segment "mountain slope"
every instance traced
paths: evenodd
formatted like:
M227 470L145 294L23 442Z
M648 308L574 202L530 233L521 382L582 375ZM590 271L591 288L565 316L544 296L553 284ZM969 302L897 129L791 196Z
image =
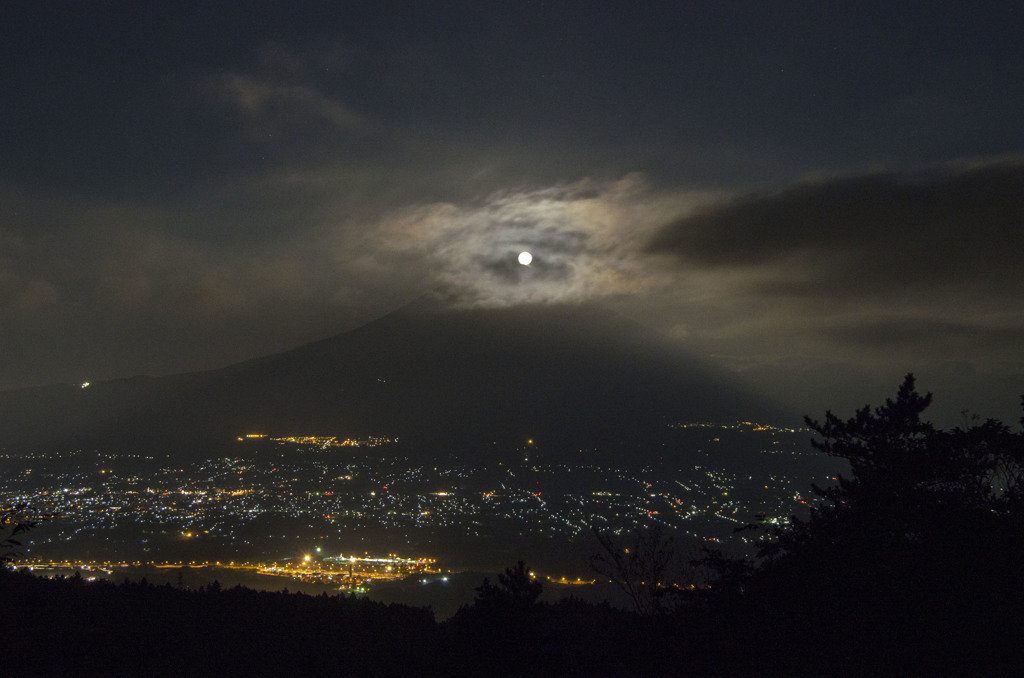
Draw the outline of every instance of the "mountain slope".
M404 448L431 452L468 451L490 444L517 445L532 437L552 452L584 447L625 448L646 443L661 431L666 420L773 416L779 411L745 391L726 376L683 356L641 327L621 317L580 306L447 310L422 300L347 333L281 353L208 372L153 378L136 378L95 384L87 389L65 386L0 393L0 445L45 448L77 445L203 453L249 431L282 435L401 436Z

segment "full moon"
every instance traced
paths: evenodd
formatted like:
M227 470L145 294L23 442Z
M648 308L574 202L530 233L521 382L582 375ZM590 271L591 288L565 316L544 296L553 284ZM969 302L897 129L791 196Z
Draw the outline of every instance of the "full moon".
M518 262L522 265L529 266L532 261L532 256L530 252L525 251L518 254Z

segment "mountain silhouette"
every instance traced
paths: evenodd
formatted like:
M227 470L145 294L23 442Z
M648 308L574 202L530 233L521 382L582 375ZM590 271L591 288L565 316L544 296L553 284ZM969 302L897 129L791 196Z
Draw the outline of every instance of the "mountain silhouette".
M664 429L666 421L778 417L781 410L739 386L733 378L681 353L678 347L624 317L586 306L524 306L500 309L449 309L423 298L357 329L281 353L210 371L160 377L140 377L96 383L87 388L65 385L0 392L0 446L29 450L83 447L100 449L155 450L188 457L216 451L242 434L372 436L399 436L404 451L431 453L471 452L485 446L517 446L531 438L552 453L587 448L627 450L650 442Z

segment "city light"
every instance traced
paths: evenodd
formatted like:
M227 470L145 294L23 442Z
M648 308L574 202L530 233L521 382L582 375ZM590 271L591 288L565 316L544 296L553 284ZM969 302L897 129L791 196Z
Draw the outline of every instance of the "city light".
M766 457L807 455L804 432L748 422L728 424L669 424L698 437L689 465L670 472L659 466L624 466L587 454L572 462L515 459L517 450L509 449L504 461L473 465L454 459L417 460L349 448L339 455L324 454L320 438L268 456L233 453L173 466L164 458L74 450L46 455L0 451L10 472L0 478L0 502L30 505L58 518L34 533L28 560L55 561L79 554L85 545L118 561L123 552L142 562L188 554L185 564L219 561L259 564L258 573L364 589L372 582L428 573L437 568L432 558L332 551L332 547L375 535L391 541L429 534L510 539L541 537L563 543L586 537L596 528L618 535L660 524L689 537L747 547L755 537L733 531L758 514L766 524L786 526L795 512L804 516L816 500L803 494L809 483L833 483L838 469L815 466L815 475L727 470L702 451L717 438L748 436ZM286 556L297 549L303 554L289 564ZM468 554L437 553L446 560Z

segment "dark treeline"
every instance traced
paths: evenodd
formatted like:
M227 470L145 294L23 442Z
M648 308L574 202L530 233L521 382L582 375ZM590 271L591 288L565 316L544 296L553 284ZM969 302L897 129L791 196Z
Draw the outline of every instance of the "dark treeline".
M555 604L539 603L540 587L522 562L478 587L476 601L445 622L436 623L430 610L350 598L262 592L213 586L192 590L138 583L84 583L79 578L48 580L6 570L0 577L0 595L9 631L2 667L7 674L166 675L298 674L312 672L432 675L977 675L988 672L1018 672L1024 657L1024 577L1024 435L996 421L966 418L962 427L940 431L920 418L931 398L917 393L909 375L895 398L844 421L828 412L823 422L807 420L817 433L816 448L849 461L851 474L830 487L812 489L819 498L807 518L784 526L751 523L763 535L756 560L735 559L709 549L689 565L705 574L705 585L690 587L686 581L625 581L668 569L667 543L660 534L634 536L628 558L614 556L620 545L609 537L601 543L610 551L598 559L632 591L636 609L630 611L568 599Z
M195 591L141 582L117 584L101 581L86 583L78 577L48 580L10 572L0 576L0 590L10 632L3 659L5 675L240 675L244 673L262 675L273 669L290 672L344 666L356 671L396 673L404 668L405 658L425 658L428 645L436 642L438 630L428 609L374 603L363 599L262 592L240 587L222 590L215 584Z
M85 582L79 577L46 579L11 570L0 573L0 592L9 632L2 664L3 675L176 675L341 675L544 675L557 672L572 675L601 675L652 665L673 655L662 651L668 636L663 621L608 607L571 600L548 604L486 596L445 623L435 623L431 610L352 597L257 591L241 587L222 589L216 584L195 590L138 582Z

